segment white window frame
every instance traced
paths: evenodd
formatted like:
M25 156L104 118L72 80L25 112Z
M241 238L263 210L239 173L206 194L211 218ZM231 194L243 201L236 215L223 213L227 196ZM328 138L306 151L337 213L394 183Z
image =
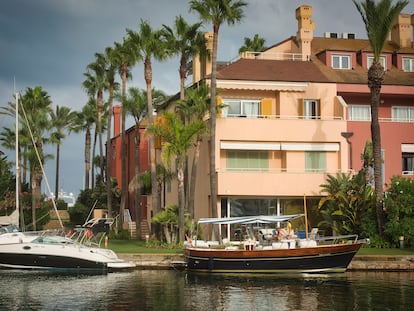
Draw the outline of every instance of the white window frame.
M371 109L370 105L348 105L348 120L351 121L371 121Z
M414 107L410 106L392 106L391 112L392 116L392 121L395 122L414 122Z
M372 55L368 55L367 58L367 69L369 69L371 67L374 60L374 56ZM387 68L387 66L386 57L384 56L380 56L379 61L382 66L383 66L384 70L388 69Z
M402 70L405 72L414 72L414 57L402 57Z
M320 107L320 101L317 99L304 99L303 104L304 105L303 110L303 118L306 119L319 119L321 118Z
M222 112L223 117L240 117L257 118L260 116L261 112L261 100L255 99L223 99L222 103L223 107ZM238 106L238 112L233 114L229 113L230 108L229 105L231 104L235 106L239 105ZM253 104L253 106L257 106L257 109L254 109L257 113L249 111L248 106L250 105Z
M332 68L337 69L351 69L351 64L352 62L351 55L347 54L332 54L331 59ZM336 67L335 64L336 63L335 59L338 59L338 64ZM343 63L347 60L347 65Z

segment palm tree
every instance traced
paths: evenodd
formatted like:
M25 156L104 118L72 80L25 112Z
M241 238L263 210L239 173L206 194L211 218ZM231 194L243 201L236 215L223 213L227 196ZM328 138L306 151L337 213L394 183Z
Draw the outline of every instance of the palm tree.
M108 214L111 215L112 213L112 192L111 171L110 160L112 155L111 153L112 149L110 148L111 134L112 114L114 94L118 87L118 83L116 83L115 78L116 72L119 67L120 61L118 55L117 50L111 47L107 47L104 54L106 66L106 78L108 82L108 89L109 93L108 106L107 127L106 160L106 176L107 204Z
M195 88L188 88L186 91L186 99L177 102L177 108L183 113L186 118L186 124L196 120L204 120L209 110L209 104L208 100L210 91L208 85L202 84ZM207 131L207 125L197 136L192 164L191 173L188 190L189 193L188 198L188 207L191 219L194 219L194 210L195 190L197 174L198 163L202 138Z
M153 30L148 22L141 20L139 33L128 29L126 30L130 39L131 39L135 46L135 51L139 58L144 60L144 76L146 85L148 112L148 124L150 128L153 124L153 109L152 86L152 58L161 61L166 59L168 55L168 52L165 46L165 42L161 40L161 31L157 30ZM152 208L154 213L158 213L161 208L160 194L157 187L156 172L156 158L154 141L154 137L151 133L149 136L151 173L152 196Z
M50 130L50 121L48 117L51 110L51 105L52 103L48 94L39 86L32 88L27 88L25 93L23 96L21 101L24 112L25 121L23 126L30 134L32 141L32 145L30 146L28 155L30 167L30 183L32 198L32 222L33 230L36 230L36 207L39 206L41 197L41 185L43 177L42 167L47 156L44 153L43 145L49 141L45 134Z
M90 98L87 104L83 107L81 112L77 112L74 123L73 131L78 133L81 132L85 132L85 143L84 154L85 172L84 189L90 189L90 174L91 166L90 168L91 158L91 127L95 124L96 116L96 101L94 98Z
M125 99L127 95L126 85L126 81L132 77L130 69L136 62L140 60L134 49L134 44L130 38L124 39L122 44L115 42L115 47L116 55L118 59L118 71L121 77L122 84L121 89L122 93L121 126L121 192L120 215L119 221L123 224L123 218L127 193L127 189L126 146L125 128L126 118Z
M244 38L244 44L243 46L239 48L239 53L246 52L261 52L265 50L266 49L265 45L265 41L267 41L263 38L260 38L258 34L255 34L253 38L254 39L251 39L247 37Z
M381 236L383 233L384 218L382 201L383 197L382 174L381 140L378 114L380 98L380 91L384 78L385 72L380 62L380 56L385 44L389 38L389 34L396 20L403 9L410 2L405 0L399 0L394 6L391 0L381 0L377 3L373 0L367 0L360 2L353 0L364 22L366 29L368 38L374 55L374 59L372 64L368 71L368 84L371 94L371 133L373 150L374 166L374 173L376 200L376 211L378 231Z
M66 136L64 131L71 131L74 124L75 114L70 108L64 107L56 106L56 110L50 112L50 117L52 124L52 128L56 130L51 133L52 142L56 144L56 161L55 184L55 199L58 200L59 186L59 175L60 153L60 146L62 141Z
M187 77L187 65L192 56L198 54L205 55L206 51L206 40L204 34L199 30L202 24L201 22L190 25L184 19L181 15L176 17L173 29L163 24L162 34L166 39L168 48L170 49L173 54L178 54L180 58L179 74L180 78L180 99L184 99L184 91L185 81Z
M198 12L202 21L208 22L213 24L213 44L212 59L211 82L210 122L210 176L211 206L211 210L214 218L218 216L217 205L217 183L215 154L216 144L215 140L216 132L216 118L217 116L216 91L217 59L218 43L218 38L220 26L225 22L229 25L233 25L237 22L240 22L244 16L243 8L248 4L240 0L190 0L190 9ZM214 232L217 239L219 237L217 226L214 226Z
M178 224L179 228L179 241L184 242L185 231L184 222L185 206L184 177L185 161L188 149L191 147L194 140L201 131L205 129L204 121L200 120L197 120L187 125L184 125L180 117L173 112L168 111L159 119L161 120L147 129L150 133L158 135L162 140L164 142L163 153L162 152L164 162L170 164L171 160L175 160L176 170L177 170L178 192L179 218Z
M104 177L104 173L103 169L104 165L103 152L102 129L103 98L103 94L104 90L108 89L108 82L106 76L105 58L103 54L97 53L95 55L95 62L91 63L87 66L87 72L83 74L86 78L82 84L89 96L96 96L97 112L97 133L99 141L100 159L100 163L101 173Z
M140 151L141 133L140 131L141 123L147 114L147 109L146 96L145 92L137 88L129 88L128 93L123 102L123 110L128 114L132 115L135 121L135 176L140 176ZM140 203L141 191L141 184L138 182L133 183L135 196L134 205L136 224L137 239L141 238L139 233L141 232L141 224L140 220L141 216L141 207Z

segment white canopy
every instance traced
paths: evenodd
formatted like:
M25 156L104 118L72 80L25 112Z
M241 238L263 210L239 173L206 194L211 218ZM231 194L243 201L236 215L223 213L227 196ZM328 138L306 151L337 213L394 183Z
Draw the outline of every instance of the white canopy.
M292 219L299 218L304 216L304 214L297 214L293 215L269 216L249 216L237 217L215 218L200 218L198 222L200 224L245 224L262 223L267 224L271 223L284 222Z

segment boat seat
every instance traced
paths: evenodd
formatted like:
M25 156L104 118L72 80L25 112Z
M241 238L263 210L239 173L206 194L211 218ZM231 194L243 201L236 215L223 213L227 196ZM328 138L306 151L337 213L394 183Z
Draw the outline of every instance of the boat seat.
M316 239L318 236L318 228L312 228L311 232L310 230L309 238L312 239Z

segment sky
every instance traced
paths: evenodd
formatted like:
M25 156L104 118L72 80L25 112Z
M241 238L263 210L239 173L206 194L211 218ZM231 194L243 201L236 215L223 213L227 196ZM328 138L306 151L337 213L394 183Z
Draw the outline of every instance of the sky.
M16 91L23 93L29 87L41 86L49 95L55 109L56 105L68 107L75 111L80 111L87 101L88 97L82 86L87 65L94 61L94 53L102 53L106 47L114 46L114 42L121 42L126 35L126 29L139 30L140 20L148 21L155 30L164 24L172 27L176 17L181 15L191 24L199 21L197 13L189 11L189 0L0 0L0 106L5 107ZM295 9L304 4L313 6L312 19L316 25L314 36L321 37L325 32L348 33L355 33L356 38L366 38L365 26L352 0L243 0L249 4L244 11L245 16L241 23L230 26L224 24L220 27L218 61L228 61L237 58L239 48L243 45L245 37L252 38L257 34L266 40L265 46L271 46L296 34L297 28ZM84 171L84 134L70 134L63 142L61 148L60 171L60 188L76 195L83 189ZM179 92L178 59L174 58L161 63L153 62L153 87L171 95ZM127 85L145 89L142 63L133 68L133 78ZM55 160L45 162L46 176L52 190L54 192ZM14 121L9 117L0 115L0 129L12 126ZM411 0L403 13L414 14L414 4ZM9 151L0 146L0 150L6 153L10 159L14 159L14 151ZM212 24L205 24L201 31L212 31ZM49 152L54 153L54 146ZM44 192L49 193L45 186Z

